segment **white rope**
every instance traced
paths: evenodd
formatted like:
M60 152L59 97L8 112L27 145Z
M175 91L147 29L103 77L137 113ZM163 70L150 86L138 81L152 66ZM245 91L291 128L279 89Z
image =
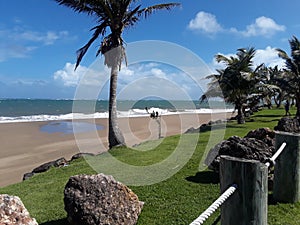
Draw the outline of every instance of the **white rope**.
M275 165L275 161L277 158L281 153L284 149L286 145L286 142L284 142L276 152L270 159L270 160L273 164L274 165ZM272 164L269 162L267 162L264 164L268 167Z
M203 222L217 210L236 190L237 189L237 185L234 184L226 190L217 200L202 213L198 218L193 221L190 225L199 225L203 224Z
M204 211L198 218L193 221L190 225L200 225L204 223L208 218L210 216L229 198L236 190L238 185L234 184L226 190L221 196ZM270 160L273 164L274 165L277 158L281 153L284 149L286 145L285 141L276 152L270 159ZM268 167L272 164L270 162L268 162L264 164Z

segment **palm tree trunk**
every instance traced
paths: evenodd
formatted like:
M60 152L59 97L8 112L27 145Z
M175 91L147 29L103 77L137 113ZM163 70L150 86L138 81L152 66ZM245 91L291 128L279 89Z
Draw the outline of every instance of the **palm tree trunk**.
M236 106L238 111L237 120L238 124L243 124L245 123L245 119L242 105L239 104Z
M120 129L119 128L117 118L117 97L116 99L117 91L117 85L118 69L118 65L114 65L111 69L110 83L109 104L109 148L111 149L112 147L119 146L125 146L125 140L123 135Z
M276 106L276 108L280 108L281 104L281 99L277 98L279 97L274 96L273 99Z
M280 108L281 105L283 100L284 95L281 93L280 93L276 96L274 96L274 101L276 105L277 108Z

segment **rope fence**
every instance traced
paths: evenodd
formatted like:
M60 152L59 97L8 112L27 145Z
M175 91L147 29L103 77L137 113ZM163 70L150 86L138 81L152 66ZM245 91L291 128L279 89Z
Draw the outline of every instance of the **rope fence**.
M196 219L189 225L199 225L203 224L205 220L215 212L236 190L237 188L237 184L236 186L235 184L230 187L210 206Z
M270 164L270 162L265 163L265 164L268 168L271 164L275 165L275 161L277 158L279 156L286 146L286 142L284 142L272 157L270 158L271 163Z
M192 225L202 225L219 207L237 190L237 184L233 184L215 201L197 218L191 223L189 224ZM273 166L275 165L275 161L277 158L282 152L286 146L287 144L284 142L276 152L269 160L269 161L264 164L268 167Z

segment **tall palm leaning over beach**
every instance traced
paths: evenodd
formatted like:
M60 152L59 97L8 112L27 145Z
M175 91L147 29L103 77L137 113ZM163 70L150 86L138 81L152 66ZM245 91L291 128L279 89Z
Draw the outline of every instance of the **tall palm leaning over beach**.
M116 146L125 146L125 140L121 131L119 128L117 120L117 102L116 97L118 72L121 68L122 63L126 58L124 43L122 36L124 30L136 24L142 17L146 18L156 11L164 9L169 10L181 4L177 3L169 3L154 5L142 9L140 4L136 4L138 0L53 0L60 4L70 8L79 13L84 13L95 17L98 24L90 30L94 32L91 39L87 42L88 43L77 51L77 60L75 69L77 68L90 46L98 39L100 39L100 46L96 54L97 57L100 54L104 55L104 64L111 69L110 78L109 109L109 130L108 132L109 148ZM109 34L106 33L110 30Z
M281 58L285 60L286 68L282 71L284 71L283 75L280 81L282 84L282 88L284 88L289 95L294 97L296 101L296 109L297 107L296 118L297 116L300 120L300 42L294 35L293 37L289 42L291 50L291 57L289 57L287 53L281 49L277 49L278 53Z

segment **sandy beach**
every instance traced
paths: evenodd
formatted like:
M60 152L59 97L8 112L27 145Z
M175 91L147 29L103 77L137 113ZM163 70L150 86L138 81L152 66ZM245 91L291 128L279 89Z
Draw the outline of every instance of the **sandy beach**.
M0 187L15 183L22 181L23 174L32 171L32 169L42 164L59 158L64 157L68 160L75 154L81 152L89 152L97 154L102 152L107 151L107 119L96 119L95 123L104 126L104 129L92 132L88 132L77 134L67 134L59 132L53 133L42 132L40 128L50 122L34 122L4 123L0 124L1 147L0 156ZM132 146L148 140L153 140L158 138L159 129L157 120L161 122L161 135L164 137L182 133L191 127L197 127L212 120L223 119L231 116L231 113L226 114L189 114L171 115L163 116L156 120L148 117L119 118L119 125L125 137L128 146ZM80 143L78 147L77 142Z

